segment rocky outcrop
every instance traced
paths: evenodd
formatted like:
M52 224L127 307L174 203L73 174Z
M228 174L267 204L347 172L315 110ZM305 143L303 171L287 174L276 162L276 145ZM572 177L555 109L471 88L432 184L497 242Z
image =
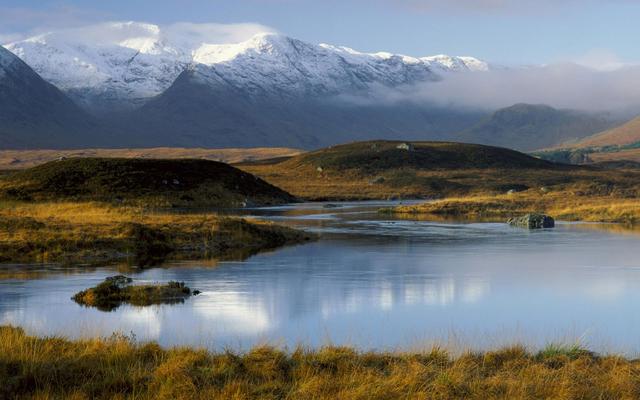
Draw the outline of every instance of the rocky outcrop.
M511 225L524 228L533 229L552 228L555 226L555 222L553 218L547 215L539 213L531 213L520 217L511 218L506 222Z

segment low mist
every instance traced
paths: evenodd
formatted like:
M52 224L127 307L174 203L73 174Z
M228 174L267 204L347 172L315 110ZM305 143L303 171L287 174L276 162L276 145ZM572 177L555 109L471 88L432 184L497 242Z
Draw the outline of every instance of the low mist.
M545 104L558 108L588 111L599 111L633 115L640 113L640 67L626 67L611 71L600 71L574 64L559 64L541 67L497 68L488 72L475 72L451 73L443 75L441 80L390 89L388 87L376 86L369 91L367 98L350 98L354 102L379 101L394 103L399 102L427 102L442 106L464 107L474 109L493 110L518 103Z

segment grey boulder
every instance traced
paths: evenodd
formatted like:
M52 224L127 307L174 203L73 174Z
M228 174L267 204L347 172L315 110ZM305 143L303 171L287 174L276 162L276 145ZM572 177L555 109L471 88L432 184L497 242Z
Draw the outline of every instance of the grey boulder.
M520 217L511 218L506 222L511 225L524 228L533 229L552 228L555 226L555 222L553 218L547 215L539 213L531 213Z

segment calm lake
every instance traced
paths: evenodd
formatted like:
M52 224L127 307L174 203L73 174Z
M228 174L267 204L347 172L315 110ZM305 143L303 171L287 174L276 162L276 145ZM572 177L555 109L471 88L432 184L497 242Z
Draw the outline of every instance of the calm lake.
M614 226L559 223L554 230L528 231L497 223L462 223L406 220L376 214L376 209L398 203L386 202L336 203L337 208L318 203L248 210L244 213L320 233L319 241L260 254L240 262L183 262L127 274L139 282L178 280L204 293L181 304L144 307L122 306L110 313L82 307L70 300L72 295L118 272L113 268L83 269L46 274L36 279L15 279L0 281L0 323L24 327L31 334L76 337L133 333L138 340L156 340L163 345L193 345L219 349L243 349L263 343L286 346L336 344L354 345L364 349L416 349L436 343L459 348L490 348L516 342L539 347L548 342L580 342L594 350L639 353L640 336L640 235Z

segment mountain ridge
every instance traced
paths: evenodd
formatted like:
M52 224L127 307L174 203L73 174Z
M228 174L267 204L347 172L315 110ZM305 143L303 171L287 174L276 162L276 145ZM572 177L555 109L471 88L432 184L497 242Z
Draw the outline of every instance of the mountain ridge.
M383 52L375 53L362 53L349 48L324 44L316 45L271 32L259 33L244 41L224 44L214 43L206 35L185 39L186 33L155 25L130 21L105 23L85 27L51 32L5 45L46 79L57 86L85 108L99 114L115 110L132 109L168 89L181 73L189 69L198 69L207 79L222 78L237 86L251 89L255 85L265 88L271 78L280 77L278 84L294 85L304 83L308 89L337 93L346 78L354 88L365 89L371 84L395 85L437 79L439 73L467 70L476 71L489 69L489 64L471 57L434 56L417 58ZM117 107L119 102L126 106Z

